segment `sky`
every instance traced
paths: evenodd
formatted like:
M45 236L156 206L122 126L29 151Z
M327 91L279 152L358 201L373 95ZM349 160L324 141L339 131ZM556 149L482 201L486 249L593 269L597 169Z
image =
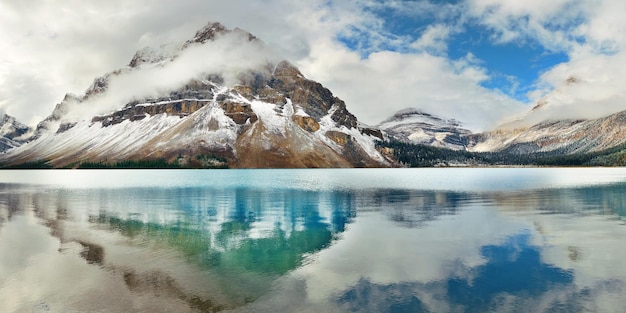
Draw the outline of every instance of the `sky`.
M626 21L626 2L619 0L535 0L515 1L493 0L404 0L313 0L303 1L281 0L179 0L103 1L63 0L0 0L0 111L14 116L26 124L35 125L49 114L66 93L82 95L96 77L127 65L136 51L145 47L156 47L189 39L208 22L218 21L230 28L240 27L259 37L276 53L296 65L306 77L318 81L346 102L347 108L364 123L375 125L399 110L410 107L461 121L464 126L475 131L487 130L516 118L525 118L533 122L558 118L560 114L568 118L588 118L601 116L626 109ZM528 113L541 99L549 99L549 109ZM575 84L565 82L575 77Z

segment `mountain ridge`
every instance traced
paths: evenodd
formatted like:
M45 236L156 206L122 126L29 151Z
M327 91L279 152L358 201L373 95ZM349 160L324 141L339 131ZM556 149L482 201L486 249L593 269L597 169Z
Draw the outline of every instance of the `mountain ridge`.
M596 154L614 150L626 144L626 110L599 118L543 120L527 126L513 122L487 132L474 133L462 127L462 123L413 108L398 111L374 127L363 124L348 110L346 104L320 83L306 78L297 67L279 56L254 35L238 28L230 30L220 23L209 23L180 45L165 45L158 48L142 48L134 54L126 66L97 77L82 95L68 94L34 130L5 115L1 125L0 151L9 151L0 155L0 165L10 167L22 164L43 164L54 167L113 166L127 162L153 161L157 164L196 168L211 167L262 168L293 167L383 167L404 166L393 147L409 151L410 159L418 155L437 155L437 162L418 162L413 164L431 164L448 163L445 156L453 156L453 164L493 164L516 164L521 157L525 161L558 155ZM563 90L583 86L580 79L566 80L564 87L543 98L527 115L536 117L566 96ZM419 153L419 146L454 150L454 153L425 148ZM384 145L385 140L401 142ZM471 154L484 152L492 155Z
M230 167L372 167L389 166L390 162L374 148L374 138L366 128L359 126L358 119L347 110L345 103L320 84L305 78L296 67L264 50L266 46L254 36L240 29L230 30L218 23L209 23L176 51L169 50L163 53L143 49L134 55L127 67L109 73L97 78L82 96L67 95L46 119L39 124L29 142L0 157L0 163L11 165L33 162L44 162L54 167L79 167L81 163L95 163L112 164L127 160L158 159L194 167L202 167L200 160L227 160ZM205 60L206 70L194 68L190 74L175 82L175 87L167 88L154 96L134 96L127 101L115 93L121 82L132 81L145 73L166 76L173 69L188 69L187 64L199 57L210 58L234 47L231 53L257 57L242 64L213 64L222 60ZM117 100L114 106L107 102ZM162 87L158 85L143 89Z

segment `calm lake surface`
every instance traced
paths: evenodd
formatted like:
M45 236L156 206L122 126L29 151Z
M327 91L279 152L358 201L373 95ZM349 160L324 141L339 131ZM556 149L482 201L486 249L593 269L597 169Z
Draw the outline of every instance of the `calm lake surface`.
M450 312L626 312L626 168L524 169L391 169L269 170L90 170L0 171L0 312Z

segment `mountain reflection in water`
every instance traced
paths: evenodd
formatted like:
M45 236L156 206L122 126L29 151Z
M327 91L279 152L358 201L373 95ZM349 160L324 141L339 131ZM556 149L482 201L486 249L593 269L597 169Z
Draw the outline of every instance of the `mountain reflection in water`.
M49 185L0 183L0 312L106 311L207 312L225 311L258 312L489 312L618 312L626 310L622 300L626 293L626 267L621 263L626 256L623 244L626 239L626 183L615 182L560 188L449 191L385 187L326 189L292 186L210 184L182 186L156 186L77 188Z

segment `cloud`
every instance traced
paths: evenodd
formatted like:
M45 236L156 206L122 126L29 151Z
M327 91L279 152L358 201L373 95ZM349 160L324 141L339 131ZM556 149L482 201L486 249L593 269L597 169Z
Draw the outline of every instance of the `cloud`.
M557 51L569 50L575 41L572 37L573 32L581 21L582 8L574 0L566 0L544 1L540 0L518 1L469 0L467 4L469 15L475 23L486 26L492 31L491 38L495 43L521 42L529 40L535 40L548 50Z
M0 2L0 34L3 39L0 44L0 106L8 113L32 125L50 113L56 104L61 101L66 93L82 94L95 78L122 67L129 62L135 51L146 46L157 47L165 43L180 42L191 38L196 31L210 21L222 21L231 28L240 27L254 32L273 46L277 42L288 57L307 54L306 41L295 37L285 25L289 22L291 12L297 12L298 6L287 1L268 1L266 5L253 4L243 1L208 1L186 0L176 2L153 0L134 2L116 0L99 3L88 3L77 0L66 1L62 4L38 0ZM275 15L285 18L277 20Z
M371 216L360 216L358 223L352 224L348 232L342 233L342 238L329 249L321 251L316 255L316 261L297 270L297 275L307 279L307 291L309 299L314 302L326 300L334 293L347 289L355 284L361 279L366 279L379 284L387 285L402 282L414 282L427 283L446 279L453 275L468 275L457 271L454 264L461 264L467 268L472 268L485 264L487 260L480 255L480 248L487 245L501 245L506 237L527 227L527 223L503 219L493 211L479 207L473 207L462 211L453 219L441 219L431 223L426 223L419 230L420 236L415 236L416 229L399 227L382 216L384 212ZM345 255L367 255L367 258L349 259ZM464 241L464 245L450 245L446 243L459 241L461 237ZM379 253L371 253L373 245L377 247ZM407 250L417 252L407 254ZM486 227L473 227L478 224Z
M350 110L365 123L377 124L399 109L414 107L439 115L458 119L465 122L467 127L481 129L492 126L502 118L521 104L500 93L483 88L478 84L488 78L485 72L470 56L454 62L445 58L424 53L412 54L385 51L370 54L368 58L362 60L358 53L345 50L332 41L318 43L313 50L309 60L300 61L303 71L323 82L341 98L345 100Z
M447 50L447 40L451 32L449 26L440 24L439 24L429 26L423 33L420 38L411 44L411 47L419 51L427 51L432 54L439 55L444 54Z
M232 86L239 82L240 74L251 69L261 70L269 64L277 64L281 59L279 55L262 42L257 40L248 41L248 33L240 31L233 31L222 35L218 35L215 40L200 44L191 45L181 51L174 51L174 56L171 62L151 64L147 63L141 64L135 70L125 70L118 74L110 75L106 91L90 98L81 103L74 103L75 107L70 110L71 115L65 117L71 122L109 113L134 100L140 100L167 96L170 91L179 89L193 79L200 80L206 79L209 74L220 74L224 81L223 85Z
M566 52L570 60L544 71L529 94L532 104L542 101L549 103L540 110L533 111L524 117L526 124L530 125L546 120L569 119L589 119L602 117L626 109L626 84L622 79L626 74L626 37L618 35L626 32L626 24L621 15L626 8L626 4L616 0L588 1L559 0L555 1L518 1L472 0L467 3L471 13L475 18L475 22L483 24L493 30L492 39L496 42L513 42L536 41L548 50ZM574 77L579 82L572 85L565 82Z
M20 120L33 124L48 114L66 93L82 94L95 78L127 64L135 51L146 46L156 47L165 43L185 40L210 20L221 21L229 27L240 27L253 33L302 69L305 75L331 88L334 93L347 101L348 108L367 123L375 124L397 110L410 106L423 106L427 110L434 108L436 113L460 112L453 107L466 107L460 111L472 113L470 123L483 126L490 123L506 110L499 103L511 103L506 97L480 87L476 83L484 73L478 66L467 66L461 71L455 69L456 64L443 56L434 58L427 53L387 53L380 47L410 46L432 52L445 50L446 29L444 25L429 27L419 41L396 35L386 29L384 20L371 11L380 4L346 1L312 1L305 3L277 0L254 4L242 1L225 2L185 0L174 3L156 0L129 3L118 0L90 5L77 0L55 5L37 0L0 4L3 18L0 22L3 38L8 38L0 44L1 58L11 60L0 65L3 83L0 88L0 106ZM370 42L366 50L354 51L338 42L338 36L363 35ZM436 7L421 1L411 12L437 12ZM394 2L389 5L398 12L405 3ZM487 122L481 122L482 117L487 115Z
M547 92L537 91L533 99L542 104L540 108L528 113L521 121L526 127L546 120L569 119L592 119L604 117L614 113L626 110L626 85L621 79L626 73L626 54L617 54L615 55L592 55L561 64L544 73L540 79L540 84L547 86ZM553 85L556 89L552 90Z

